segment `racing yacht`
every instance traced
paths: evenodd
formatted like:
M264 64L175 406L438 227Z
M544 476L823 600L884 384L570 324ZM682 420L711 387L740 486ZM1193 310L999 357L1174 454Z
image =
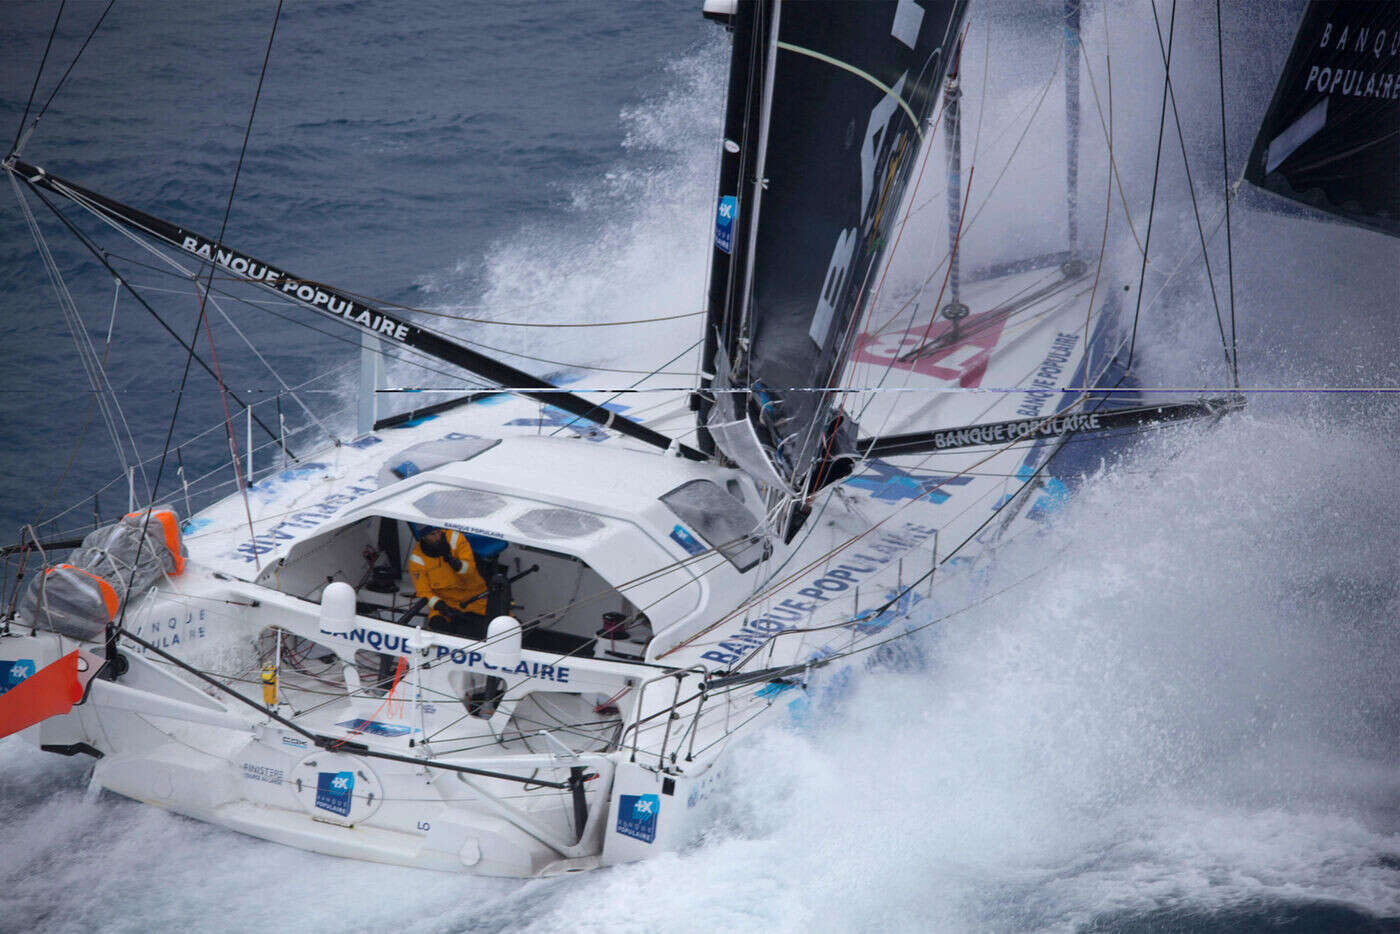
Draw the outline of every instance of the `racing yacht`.
M1124 316L1072 239L1065 251L987 270L959 269L957 62L967 5L937 0L856 3L708 0L706 10L733 38L705 321L698 336L684 318L666 327L653 367L701 337L692 384L657 371L623 391L572 390L500 362L416 318L250 255L235 246L153 215L13 154L3 164L25 199L56 199L149 246L194 281L215 269L281 301L289 311L360 332L368 358L391 347L454 366L489 384L424 409L379 419L371 406L356 436L241 474L239 492L195 510L174 490L150 489L129 514L71 543L25 540L22 554L38 565L0 635L0 736L18 732L46 751L94 757L92 786L265 839L337 856L488 875L531 876L614 864L685 846L703 826L702 800L724 781L725 753L737 736L802 708L819 670L855 662L928 624L938 568L973 560L1023 519L1052 512L1083 468L1085 441L1183 417L1216 416L1239 405L1233 397L1140 404L1124 366ZM949 249L922 299L881 296L882 272L909 206L914 166L928 156L941 118L951 176ZM427 526L469 537L488 581L489 626L481 639L438 630L407 571L414 530Z

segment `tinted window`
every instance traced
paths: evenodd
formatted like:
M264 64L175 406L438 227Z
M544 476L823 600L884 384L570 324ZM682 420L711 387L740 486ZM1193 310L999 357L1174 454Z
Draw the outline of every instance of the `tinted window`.
M765 557L766 542L760 522L739 499L715 483L704 480L695 480L685 484L662 496L661 500L682 520L713 548L719 551L741 571L748 571Z

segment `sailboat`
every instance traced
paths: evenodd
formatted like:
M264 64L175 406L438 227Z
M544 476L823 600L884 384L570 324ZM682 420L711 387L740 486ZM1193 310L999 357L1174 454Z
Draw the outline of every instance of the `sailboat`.
M92 786L275 842L327 854L431 869L525 877L606 866L682 847L704 826L701 802L725 781L726 753L737 737L801 709L816 677L914 633L939 573L985 554L1018 523L1053 510L1066 491L1058 467L1097 440L1184 418L1217 418L1241 404L1234 395L1144 403L1130 391L1124 311L1116 300L1095 301L1096 278L1072 231L1064 251L977 271L959 267L959 235L964 219L957 59L968 8L941 0L814 2L707 0L704 11L732 40L702 348L693 385L657 371L620 390L571 389L506 364L399 309L251 255L232 243L146 212L12 153L3 163L46 258L32 204L84 213L213 296L214 273L259 289L288 311L358 333L365 343L365 403L357 436L264 468L232 458L240 490L195 511L174 486L136 493L132 510L72 543L26 538L15 552L37 563L0 634L0 735L18 734L51 753L93 756ZM882 274L908 213L916 168L941 132L948 177L949 249L922 301L882 299ZM475 638L436 628L410 574L411 544L424 526L469 540L488 581L486 631ZM379 419L377 362L389 349L460 369L490 387ZM1078 132L1077 44L1066 57L1067 123ZM92 255L135 296L138 290L95 247ZM646 397L646 419L616 402ZM676 323L673 348L696 339Z

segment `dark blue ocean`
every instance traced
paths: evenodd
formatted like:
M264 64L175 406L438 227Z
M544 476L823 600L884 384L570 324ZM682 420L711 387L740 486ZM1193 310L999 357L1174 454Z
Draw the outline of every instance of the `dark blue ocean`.
M85 799L86 764L0 741L0 931L293 930L334 931L1400 931L1400 612L1396 405L1374 395L1252 395L1250 411L1217 427L1147 441L1084 488L1041 538L1009 546L997 565L1009 580L1056 548L1056 571L935 631L918 672L863 674L811 722L765 732L742 745L708 831L683 853L597 873L528 882L476 879L339 861L254 840L108 795ZM281 19L224 240L303 276L439 315L433 322L543 376L616 379L578 365L625 365L630 337L607 328L586 339L439 317L577 321L681 314L701 308L727 47L696 1L396 2L288 2ZM28 162L205 234L218 233L273 16L273 2L118 2L23 149ZM1400 254L1393 239L1279 211L1246 189L1235 204L1234 255L1243 382L1255 387L1400 386ZM0 544L16 541L23 523L60 538L126 511L127 482L23 216L9 191L0 194ZM990 87L964 138L987 148L979 183L995 190L974 249L993 257L1059 247L1060 124L1037 122L1023 156L997 171L1056 61L1058 1L975 7L964 71ZM224 382L304 450L352 432L358 342L322 323L314 330L232 299L211 323ZM153 486L187 355L143 307L115 290L104 269L31 198L147 469L141 487ZM1164 175L1142 346L1147 385L1219 386L1219 342L1179 160L1169 147ZM1137 226L1113 220L1108 250L1133 259L1111 287L1135 286L1162 84L1148 3L1086 7L1086 45L1112 41L1116 151ZM1290 45L1300 3L1227 4L1225 25L1231 177L1236 177ZM1180 5L1177 86L1203 214L1221 207L1213 4ZM196 483L195 505L234 489L216 385L192 370L156 498L184 502L176 466ZM8 146L29 96L57 3L0 4L0 130ZM194 333L197 299L137 245L74 214L182 338ZM41 107L105 4L69 2L35 100ZM1106 203L1101 158L1086 153L1081 213L1096 247ZM466 386L459 378L392 363L392 385ZM319 429L240 339L235 324L323 424ZM283 462L260 435L255 470ZM1085 75L1085 133L1100 130ZM1223 240L1210 242L1222 290Z

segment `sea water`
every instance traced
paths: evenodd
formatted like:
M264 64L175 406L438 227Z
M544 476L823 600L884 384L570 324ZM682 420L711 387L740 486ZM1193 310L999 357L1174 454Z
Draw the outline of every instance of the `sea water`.
M1215 427L1183 427L1135 446L1049 521L1009 541L985 576L941 582L907 662L818 681L808 713L738 744L726 787L706 803L707 828L684 852L591 874L533 881L476 879L339 860L279 847L108 795L84 796L88 764L0 740L0 930L704 930L1388 930L1400 915L1400 783L1396 780L1399 497L1392 482L1396 406L1370 395L1252 394L1250 410ZM286 268L388 300L471 317L577 321L687 313L701 307L726 53L719 31L685 3L292 4L283 12L227 239ZM219 229L273 5L119 5L27 145L28 160L210 235ZM1243 381L1278 388L1395 383L1395 242L1312 219L1275 216L1246 195L1235 205L1234 254ZM127 492L117 462L17 208L0 211L0 286L7 302L0 404L0 518L9 529L83 503L45 528L60 532L124 510ZM981 186L1004 174L980 224L1003 230L976 250L1052 248L1062 234L1063 184L1049 101L1036 129L1049 140L1033 158L1014 157L1017 114L1034 112L1055 55L1059 4L1022 4L974 14L967 55L966 139ZM1196 232L1176 150L1167 146L1144 314L1140 366L1148 385L1220 386L1219 342L1209 294L1199 273L1170 277ZM160 454L185 354L124 295L112 316L112 285L69 239L51 237L143 455ZM1109 287L1137 299L1131 233L1142 237L1162 83L1147 5L1086 12L1086 44L1114 51L1115 136L1136 230L1113 221ZM1301 11L1292 3L1226 9L1231 169L1237 175ZM357 348L243 306L231 314L290 383L328 372L313 406L337 431L346 427ZM1219 136L1213 136L1213 9L1180 8L1174 73L1204 213L1219 209ZM459 335L547 360L523 368L583 379L561 363L622 366L637 337L585 341L449 321ZM9 4L1 60L4 122L17 125L54 8ZM224 321L213 323L227 384L251 394L271 379ZM38 100L74 54L101 7L79 3L66 13ZM183 403L177 439L217 423L223 412L210 379L196 373ZM1081 231L1100 236L1105 158L1085 147ZM152 304L187 336L198 308L188 288ZM918 195L942 215L939 152ZM220 467L218 444L184 452L190 472ZM445 377L392 366L403 384L448 385ZM998 86L978 111L973 83Z

